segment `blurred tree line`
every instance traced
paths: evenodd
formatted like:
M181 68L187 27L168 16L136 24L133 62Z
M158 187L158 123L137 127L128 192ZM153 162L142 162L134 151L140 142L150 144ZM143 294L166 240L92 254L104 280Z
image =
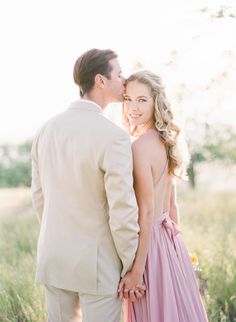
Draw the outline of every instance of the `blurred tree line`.
M199 163L206 162L210 163L217 160L221 162L222 166L232 165L236 163L236 133L232 126L227 125L223 124L214 124L214 126L207 123L203 123L201 124L197 123L193 120L188 120L192 123L191 130L188 135L188 146L190 151L191 161L188 170L189 181L192 188L195 188L196 184L196 168Z
M188 141L188 145L190 152L191 160L188 171L190 187L195 188L196 184L196 170L198 163L207 162L209 163L218 159L223 165L221 166L236 163L236 134L232 127L220 124L212 126L206 123L204 124L199 124L194 121L188 120L191 129L187 132ZM18 145L4 145L0 146L0 187L12 187L25 186L29 187L31 183L31 161L30 154L32 142L30 140Z
M25 186L29 187L31 184L31 164L30 153L31 149L32 141L27 141L23 143L18 145L4 145L0 146L0 187L14 187Z

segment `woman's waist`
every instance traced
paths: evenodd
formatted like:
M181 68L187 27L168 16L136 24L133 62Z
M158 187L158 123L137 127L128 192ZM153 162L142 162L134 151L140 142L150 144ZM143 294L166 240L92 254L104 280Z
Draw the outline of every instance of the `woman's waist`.
M170 235L175 236L180 232L178 225L171 219L169 215L169 211L167 211L161 214L161 215L154 218L153 219L153 227L161 227L168 231L169 231Z
M162 224L164 220L171 220L169 215L169 211L166 211L164 212L160 215L155 215L153 218L153 224Z

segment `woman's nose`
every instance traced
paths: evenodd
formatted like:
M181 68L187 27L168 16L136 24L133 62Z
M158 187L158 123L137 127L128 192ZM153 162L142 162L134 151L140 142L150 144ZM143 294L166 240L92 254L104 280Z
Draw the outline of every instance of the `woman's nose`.
M130 109L133 111L137 111L137 103L134 101L130 101Z

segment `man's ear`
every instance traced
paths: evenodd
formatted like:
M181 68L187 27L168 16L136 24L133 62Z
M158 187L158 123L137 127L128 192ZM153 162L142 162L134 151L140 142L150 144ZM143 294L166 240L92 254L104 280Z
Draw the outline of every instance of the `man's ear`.
M102 88L104 87L104 83L105 84L103 75L99 74L98 73L95 77L95 83L97 87Z

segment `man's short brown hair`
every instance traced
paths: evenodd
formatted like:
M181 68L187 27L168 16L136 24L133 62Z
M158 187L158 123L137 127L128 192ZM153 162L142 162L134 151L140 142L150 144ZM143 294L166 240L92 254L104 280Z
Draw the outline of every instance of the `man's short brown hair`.
M103 75L109 79L110 79L110 75L113 67L109 63L111 59L117 58L117 54L113 51L109 49L104 50L96 49L91 49L80 56L75 63L73 72L74 82L78 85L80 89L80 94L82 98L86 93L90 92L94 85L96 75L99 74Z

